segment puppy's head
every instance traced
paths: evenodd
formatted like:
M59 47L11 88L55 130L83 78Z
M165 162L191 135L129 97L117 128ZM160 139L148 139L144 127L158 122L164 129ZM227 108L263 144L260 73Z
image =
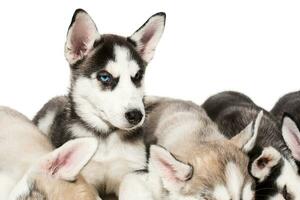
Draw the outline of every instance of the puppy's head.
M161 178L163 187L169 192L169 199L195 200L199 199L214 200L254 200L255 190L255 182L249 174L248 169L249 160L247 154L255 146L257 135L262 113L260 113L255 122L251 123L239 134L230 140L222 139L211 141L202 142L196 147L191 148L187 147L177 155L173 155L164 148L157 146L150 147L149 172L156 174Z
M147 65L153 57L155 49L163 32L165 23L165 13L158 13L149 18L140 28L129 37L123 37L109 34L101 35L98 31L95 24L89 15L84 10L77 10L74 15L68 31L65 47L65 56L71 67L72 75L71 97L77 114L92 127L104 132L112 128L116 128L126 130L134 129L143 123L145 116L145 111L143 102L144 90L144 75Z
M168 199L173 200L196 200L200 199L215 200L240 200L240 196L244 200L252 200L254 196L254 188L255 184L247 170L248 162L247 156L231 144L227 142L207 142L209 143L199 145L199 148L193 150L193 152L178 155L174 155L162 147L156 146L151 146L149 165L149 172L157 174L161 178L163 187L168 191Z
M83 199L90 200L99 200L98 195L93 187L86 182L79 174L81 170L88 162L94 154L98 145L97 141L93 138L83 138L81 139L71 140L59 148L48 154L31 167L15 187L11 193L9 199L12 200L77 200Z
M300 185L299 165L300 157L300 133L296 123L289 115L284 115L282 122L282 132L283 138L292 155L292 158L289 158L280 154L277 150L272 147L267 147L259 151L254 157L253 161L251 165L251 174L258 180L257 189L257 199L264 199L267 197L272 200L282 199L287 200L299 199L300 197L299 185Z
M251 163L249 168L251 175L257 179L256 194L256 199L259 200L267 199L274 200L280 199L285 200L289 200L298 199L299 195L298 185L300 180L294 167L290 160L281 155L276 149L270 146L262 149L258 149L255 156L252 157Z

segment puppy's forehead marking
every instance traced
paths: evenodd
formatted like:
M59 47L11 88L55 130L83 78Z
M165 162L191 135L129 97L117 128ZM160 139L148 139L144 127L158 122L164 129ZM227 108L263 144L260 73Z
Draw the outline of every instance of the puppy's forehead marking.
M213 191L213 195L215 199L230 200L237 200L241 199L246 200L252 200L254 197L254 192L252 189L252 183L253 182L249 181L245 184L245 175L244 175L236 164L232 162L228 162L225 168L226 183L225 181L224 185L220 184L215 187Z
M241 190L243 186L244 180L244 176L241 172L239 168L235 163L231 162L229 162L226 167L225 171L226 175L226 183L229 190L233 199L239 199L241 195Z
M131 56L130 50L126 47L115 45L114 48L115 59L109 61L105 69L115 77L120 77L121 75L126 73L130 75L130 76L134 76L140 68L140 67L137 62Z
M229 193L228 192L226 187L222 185L217 185L219 186L216 186L213 192L213 197L214 195L215 199L219 200L220 199L226 200L230 200L231 198Z
M135 49L133 45L126 40L126 38L120 36L114 35L102 35L100 40L95 42L94 49L87 57L82 63L78 63L77 65L73 66L73 68L79 68L84 75L88 76L103 69L108 68L110 64L114 63L116 64L120 63L119 66L123 66L121 64L125 59L127 65L124 67L128 69L128 63L131 63L133 60L138 67L139 68L145 68L146 64L139 54ZM112 68L119 68L118 66L112 65ZM113 71L110 73L114 73Z

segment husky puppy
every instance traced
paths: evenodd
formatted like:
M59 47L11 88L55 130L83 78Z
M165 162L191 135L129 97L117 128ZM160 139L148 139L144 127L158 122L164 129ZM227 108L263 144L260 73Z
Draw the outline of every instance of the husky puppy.
M288 200L300 198L300 192L298 188L300 184L300 178L297 174L297 168L289 148L288 148L282 135L280 126L276 119L268 112L264 111L265 115L263 116L261 125L258 130L258 137L256 146L253 150L249 152L250 162L249 168L251 175L255 177L257 181L257 186L256 199L284 199ZM255 118L257 114L262 108L258 107L250 98L240 93L234 92L223 92L209 98L203 105L208 115L213 121L217 123L220 130L226 137L231 138L246 125Z
M291 151L294 158L295 158L297 166L298 166L298 173L300 176L300 133L299 129L300 121L300 93L298 90L297 92L293 92L286 95L279 99L279 100L275 105L271 111L271 113L279 120L277 121L281 121L282 127L282 133L287 145Z
M85 138L72 140L57 149L53 150L52 146L48 140L29 119L16 111L5 107L0 107L0 200L78 200L82 199L91 200L99 200L98 195L94 188L87 183L79 173L91 158L95 152L98 146L97 141L93 138Z
M149 18L131 37L125 37L109 34L100 35L91 17L84 10L78 9L75 13L68 31L65 47L65 56L70 65L71 71L71 83L69 95L55 98L51 100L41 109L33 120L40 130L48 136L57 148L70 139L89 136L95 136L99 142L99 147L91 162L83 171L84 177L102 193L118 193L119 184L126 173L144 168L146 161L146 156L141 127L145 118L145 112L143 100L144 94L144 75L147 65L152 58L156 47L164 29L166 17L164 13L158 13Z
M251 123L239 134L230 140L226 139L219 131L217 127L208 117L203 109L199 106L191 102L162 98L146 97L145 102L148 114L144 125L146 141L158 144L150 146L150 153L148 169L127 175L122 183L120 191L120 200L136 200L140 199L151 200L197 200L201 199L210 200L250 200L254 199L254 181L248 173L248 156L244 152L250 151L255 143L257 134L257 127L259 126L261 115L257 118L255 124Z

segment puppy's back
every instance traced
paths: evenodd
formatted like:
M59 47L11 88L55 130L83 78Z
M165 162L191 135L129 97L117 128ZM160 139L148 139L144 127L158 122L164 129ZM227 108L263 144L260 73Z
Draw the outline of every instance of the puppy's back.
M209 98L204 102L203 107L207 113L210 118L217 124L220 130L226 137L231 138L241 131L248 124L255 119L258 113L263 109L255 104L251 99L243 94L236 92L221 92ZM257 146L262 147L273 146L284 155L288 157L289 153L287 149L281 134L280 125L274 116L268 112L264 110L264 114L258 132Z
M40 133L36 126L26 117L22 114L10 108L1 106L0 110L0 165L2 170L8 169L12 170L19 167L24 168L25 171L28 166L30 162L33 162L41 156L51 151L52 147L46 137Z
M285 113L288 114L293 117L293 118L296 122L300 122L300 91L296 91L298 92L293 92L285 95L279 99L277 103L275 105L270 112L275 116L278 121L281 121Z
M181 146L184 150L188 146L192 148L199 145L200 142L207 141L212 141L218 139L225 139L219 132L215 123L211 121L205 112L200 106L189 101L178 100L174 99L153 97L146 97L145 102L148 114L144 125L144 129L147 143L156 143L165 147L169 150L178 152L182 151Z

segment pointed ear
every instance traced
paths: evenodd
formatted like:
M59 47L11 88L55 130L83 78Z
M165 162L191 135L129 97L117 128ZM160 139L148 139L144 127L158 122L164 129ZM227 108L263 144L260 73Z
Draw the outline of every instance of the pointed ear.
M136 48L136 49L143 59L148 63L153 57L155 49L163 33L165 25L166 15L166 14L162 12L154 15L147 20L135 33L128 38L131 41L135 44Z
M90 52L93 47L95 41L100 39L100 35L98 32L95 24L87 12L81 9L77 9L74 14L67 34L67 39L65 45L65 56L67 60L71 65L82 59Z
M260 156L254 160L252 164L251 165L251 174L259 180L259 182L261 182L265 180L265 178L269 176L273 167L277 165L280 161L281 159L281 155L277 150L272 147L268 147L264 148Z
M230 140L231 141L239 148L242 149L243 152L247 153L252 150L256 143L256 141L258 133L258 129L260 125L262 117L263 117L263 111L260 111L256 118L255 122L253 124L253 120L249 125L248 123L247 127L243 130L237 135Z
M193 174L193 167L190 165L185 163L178 160L169 152L164 148L160 146L154 145L153 144L150 148L149 168L157 173L162 179L165 183L166 184L178 185L185 182L192 178Z
M293 156L296 160L300 161L300 133L298 128L297 125L293 119L286 114L285 115L283 118L282 125L282 134L286 144L291 151Z
M45 173L54 177L68 181L72 181L76 180L77 175L78 175L83 167L87 164L94 154L98 146L98 142L95 138L89 137L84 138L76 139L69 141L59 148L50 153L45 157L40 164L41 170Z

